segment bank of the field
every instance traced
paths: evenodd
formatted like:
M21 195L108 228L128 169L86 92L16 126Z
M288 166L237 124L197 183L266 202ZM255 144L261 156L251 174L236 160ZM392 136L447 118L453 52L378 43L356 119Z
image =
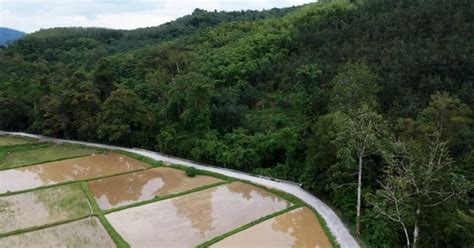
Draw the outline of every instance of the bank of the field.
M92 143L51 138L32 134L0 131L0 135L4 134L15 135L25 137L34 138L43 141L47 141L65 144L76 144L114 150L120 150L129 153L131 153L154 160L163 162L167 164L189 167L194 167L199 170L222 175L228 177L242 180L283 192L299 199L317 212L317 216L320 217L321 223L325 231L329 230L328 237L337 242L336 246L345 247L359 247L359 245L354 237L350 233L348 229L334 211L326 204L294 183L256 176L245 173L207 165L202 164L183 159L181 159L146 150L138 149L133 149Z

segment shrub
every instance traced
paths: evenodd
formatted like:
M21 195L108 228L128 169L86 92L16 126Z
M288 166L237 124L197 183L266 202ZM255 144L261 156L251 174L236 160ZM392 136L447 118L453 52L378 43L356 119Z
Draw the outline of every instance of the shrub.
M194 167L190 167L186 168L185 172L188 177L194 177L198 174L198 170Z

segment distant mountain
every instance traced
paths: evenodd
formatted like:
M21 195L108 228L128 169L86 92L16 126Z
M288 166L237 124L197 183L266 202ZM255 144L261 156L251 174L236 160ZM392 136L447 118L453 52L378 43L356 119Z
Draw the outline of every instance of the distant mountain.
M14 41L26 35L26 33L17 30L1 27L0 28L0 45L5 45Z

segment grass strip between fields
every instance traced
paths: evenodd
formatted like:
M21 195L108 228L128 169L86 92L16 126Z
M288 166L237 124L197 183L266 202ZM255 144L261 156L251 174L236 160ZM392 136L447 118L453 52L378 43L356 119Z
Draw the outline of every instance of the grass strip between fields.
M73 222L91 217L93 217L93 214L83 216L66 220L49 223L44 225L26 228L21 229L17 229L17 230L5 233L0 233L0 238L4 238L9 236L22 234L40 230L48 228Z
M294 204L293 206L284 210L271 214L269 218L264 217L260 219L228 232L229 234L224 237L219 236L198 246L199 247L206 247L219 241L224 238L253 226L266 220L281 214L287 212L288 209L292 210L299 207L306 207L314 213L318 220L323 230L327 236L332 245L336 248L340 247L340 246L335 237L329 229L326 222L318 212L310 205L293 195L282 191L270 188L245 180L237 179L233 180L238 181L255 186L264 190L272 193ZM217 238L218 240L213 241Z
M37 149L50 146L54 144L47 142L40 142L38 143L34 143L18 144L14 145L0 146L0 165L4 162L7 157L9 153L25 151Z
M69 181L63 182L57 184L47 185L29 189L17 191L12 192L0 193L0 197L13 195L18 194L25 193L38 190L54 187L81 182L86 182L103 179L122 175L130 174L150 169L151 168L140 168L135 170L123 172L115 174L109 175L100 176L92 178L76 180Z
M89 189L86 182L81 182L81 186L91 206L93 211L93 215L98 217L100 221L110 236L117 246L119 248L130 248L130 246L118 233L112 226L105 217L104 212L101 210L96 202L92 193Z
M93 216L98 217L100 221L118 247L121 248L129 248L130 246L118 233L112 226L105 217L106 214L156 202L196 192L236 181L246 183L270 192L294 204L293 206L266 216L251 222L201 244L197 247L207 247L227 237L239 232L247 229L264 221L303 206L307 207L312 210L318 219L325 233L334 247L340 247L332 233L330 231L325 221L315 209L294 195L278 190L269 188L246 180L242 180L216 173L197 169L197 175L201 175L215 177L225 181L203 186L186 191L161 197L156 197L152 199L120 207L107 210L101 210L96 201L92 193L87 186L87 182L100 179L143 171L150 168L141 168L141 169L87 179L65 182L53 185L49 185L21 191L0 194L0 196L5 196L29 192L42 189L76 183L80 183L83 190L91 206L93 213L92 215L59 222L52 223L41 226L18 230L4 234L0 234L0 237L4 237L37 230L68 223ZM164 166L164 162L155 160L151 158L137 154L120 150L95 148L98 152L116 152L141 161L150 164L152 168L156 168ZM9 148L14 147L22 150L33 149L31 146L41 144L46 146L50 143L42 143L24 144L6 147ZM171 164L166 166L180 170L185 171L190 167L177 164ZM70 145L73 147L90 147L82 145ZM56 161L72 159L72 157L60 159ZM31 164L20 167L30 166L35 164ZM40 162L42 163L53 162L54 161ZM0 160L1 158L1 149L0 151Z
M81 194L87 202L90 209L89 213L78 217L65 220L57 221L42 225L19 229L12 231L4 233L0 233L0 238L6 237L19 234L36 231L39 230L55 226L65 224L76 221L84 219L93 216L92 206L85 193L84 194L82 190L79 192L83 193L83 195ZM82 188L83 187L76 182L72 182L70 183L65 184L58 186L60 185L53 185L56 187L75 184L81 187L81 190ZM32 189L34 190L30 190L27 192L40 191L37 189ZM40 190L47 189L45 188L44 188ZM51 187L47 187L49 188L53 187L52 185Z
M22 145L31 144L39 142L39 140L37 139L25 137L23 137L12 135L8 135L0 135L0 147L14 146L18 145ZM11 144L5 144L4 141L5 137L7 139L13 139Z
M335 237L330 230L326 222L318 212L310 205L293 195L282 191L266 187L249 181L226 176L221 174L216 173L197 169L197 175L203 175L215 177L230 182L238 181L249 184L262 189L270 192L300 207L305 206L312 210L315 215L319 221L321 226L328 238L332 245L336 248L340 246ZM165 163L144 156L132 153L119 150L113 150L113 151L136 159L150 164L154 167L160 167ZM166 166L169 167L185 171L190 166L186 166L177 164L171 164ZM108 213L117 211L132 207L131 205L130 205L123 208L119 207L120 208L113 209L106 211ZM165 198L166 199L194 192L196 191L191 190L191 192L184 192L178 195ZM138 203L132 206L137 206L147 204L147 203L142 204ZM155 202L155 200L150 200L151 202ZM159 199L164 201L164 198ZM236 230L240 228L234 229Z
M326 222L322 216L310 205L293 195L282 191L266 187L262 185L256 184L252 182L244 180L241 180L237 179L237 180L254 186L270 192L280 197L297 205L303 206L308 208L312 210L312 211L316 216L321 226L328 238L331 243L335 248L340 247L340 246L335 237L330 230Z
M286 213L290 211L298 208L302 206L298 204L296 204L290 207L273 213L260 218L244 225L230 231L214 238L201 244L196 247L199 248L204 248L216 243L224 239L237 233L245 230L265 221L278 216Z
M105 149L98 149L82 146L84 145L64 145L73 148L78 148L82 149L86 148L91 150L91 153L78 155L74 156L67 156L55 159L46 160L38 162L27 163L21 165L4 168L2 164L11 154L26 151L36 150L38 149L51 147L56 145L54 143L46 142L42 142L40 143L28 144L16 145L14 146L0 147L0 171L12 169L15 169L32 166L40 164L50 163L60 161L78 158L90 156L92 153L99 154L105 153L108 151Z
M191 167L177 164L165 164L164 162L155 160L151 158L137 154L120 150L112 150L110 151L118 153L141 161L149 164L154 168L156 168L164 166L176 169L183 171L187 171L186 170ZM234 181L237 179L220 174L203 170L196 169L197 173L197 175L209 176L224 180L225 181Z
M114 212L121 211L130 208L132 208L144 205L169 199L185 195L215 187L229 183L230 182L224 181L215 183L207 185L206 185L189 190L177 193L164 196L160 197L156 195L153 199L142 201L124 206L119 207L106 210L102 210L104 214L108 214Z

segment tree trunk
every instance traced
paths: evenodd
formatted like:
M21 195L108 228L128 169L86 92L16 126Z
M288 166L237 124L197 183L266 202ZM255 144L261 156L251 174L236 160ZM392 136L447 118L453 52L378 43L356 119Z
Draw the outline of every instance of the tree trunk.
M359 237L360 235L360 221L361 203L361 198L362 174L362 165L363 161L362 154L360 154L359 157L358 179L357 201L357 209L356 228L356 232Z
M35 101L34 106L34 111L35 121L39 120L38 119L38 113L36 103Z
M419 228L418 223L417 219L418 221L418 217L420 213L419 207L418 209L417 207L416 213L416 217L414 229L413 236L413 248L417 247L416 246L419 234Z
M410 238L408 234L408 232L405 226L403 224L403 228L406 240L407 248L410 248Z

